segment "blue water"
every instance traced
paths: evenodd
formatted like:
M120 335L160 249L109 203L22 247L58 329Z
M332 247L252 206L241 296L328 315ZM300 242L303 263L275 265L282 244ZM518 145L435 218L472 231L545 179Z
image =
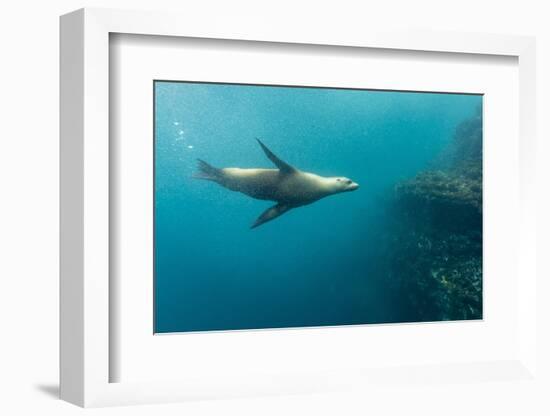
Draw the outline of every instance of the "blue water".
M333 325L394 322L398 306L388 300L384 265L377 262L377 243L393 220L387 213L386 203L397 183L412 177L430 166L452 138L458 124L472 115L481 104L482 96L471 95L253 86L172 82L155 82L155 332L172 332ZM248 227L273 202L256 200L213 183L192 178L198 157L218 167L273 167L256 142L258 136L279 157L297 168L325 176L346 176L361 185L357 191L335 195L293 210L253 230Z

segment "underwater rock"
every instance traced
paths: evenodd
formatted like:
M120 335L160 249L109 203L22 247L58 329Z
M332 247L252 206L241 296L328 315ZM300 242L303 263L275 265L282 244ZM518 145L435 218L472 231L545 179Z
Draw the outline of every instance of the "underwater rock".
M482 318L482 139L481 116L477 115L458 126L452 142L439 159L437 169L427 170L396 185L394 203L396 236L394 241L387 244L389 270L389 278L393 279L394 297L398 298L402 308L400 320L425 321L476 319Z

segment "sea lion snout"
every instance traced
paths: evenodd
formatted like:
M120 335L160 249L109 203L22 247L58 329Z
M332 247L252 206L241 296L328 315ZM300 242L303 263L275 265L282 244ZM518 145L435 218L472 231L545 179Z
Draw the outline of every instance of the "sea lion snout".
M338 177L340 178L335 178L335 188L336 186L335 192L347 192L356 190L359 188L359 184L355 182L348 178L342 177Z
M345 189L343 190L348 192L357 190L359 188L359 184L355 182L352 181L351 183L347 184Z

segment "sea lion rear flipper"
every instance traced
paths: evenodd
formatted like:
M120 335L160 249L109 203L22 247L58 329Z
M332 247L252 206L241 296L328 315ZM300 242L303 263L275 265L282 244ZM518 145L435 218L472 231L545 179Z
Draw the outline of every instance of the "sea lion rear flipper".
M251 228L255 228L263 224L276 218L292 208L288 205L280 204L276 204L265 211L259 216L251 227Z
M260 140L256 138L256 139L262 148L268 158L278 167L281 172L286 173L293 173L297 171L297 169L285 162L279 158L264 145Z
M200 159L197 159L198 165L198 172L191 176L195 179L200 179L213 181L218 182L220 178L221 174L221 170Z

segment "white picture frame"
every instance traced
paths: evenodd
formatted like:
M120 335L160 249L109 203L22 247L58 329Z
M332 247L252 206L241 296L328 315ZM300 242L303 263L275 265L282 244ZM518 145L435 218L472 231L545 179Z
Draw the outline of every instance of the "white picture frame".
M504 361L461 364L446 363L417 370L420 378L431 379L436 373L475 382L480 380L471 372L489 369L522 379L536 375L536 330L535 209L533 182L534 173L535 111L535 42L531 37L455 33L355 32L302 31L298 28L282 28L259 22L244 20L238 24L220 19L205 27L190 16L174 14L98 9L83 9L61 17L61 358L61 398L84 407L188 400L195 398L211 398L333 390L347 385L406 379L410 371L385 368L359 375L357 371L337 371L320 378L316 375L297 377L293 374L282 374L276 379L269 377L242 380L238 383L227 373L215 379L137 383L110 382L109 364L116 358L110 349L110 270L109 251L110 229L109 203L110 199L109 110L109 37L112 33L324 45L339 47L374 48L466 54L501 55L516 57L519 63L519 114L520 214L518 219L517 266L521 279L517 294L519 354Z

